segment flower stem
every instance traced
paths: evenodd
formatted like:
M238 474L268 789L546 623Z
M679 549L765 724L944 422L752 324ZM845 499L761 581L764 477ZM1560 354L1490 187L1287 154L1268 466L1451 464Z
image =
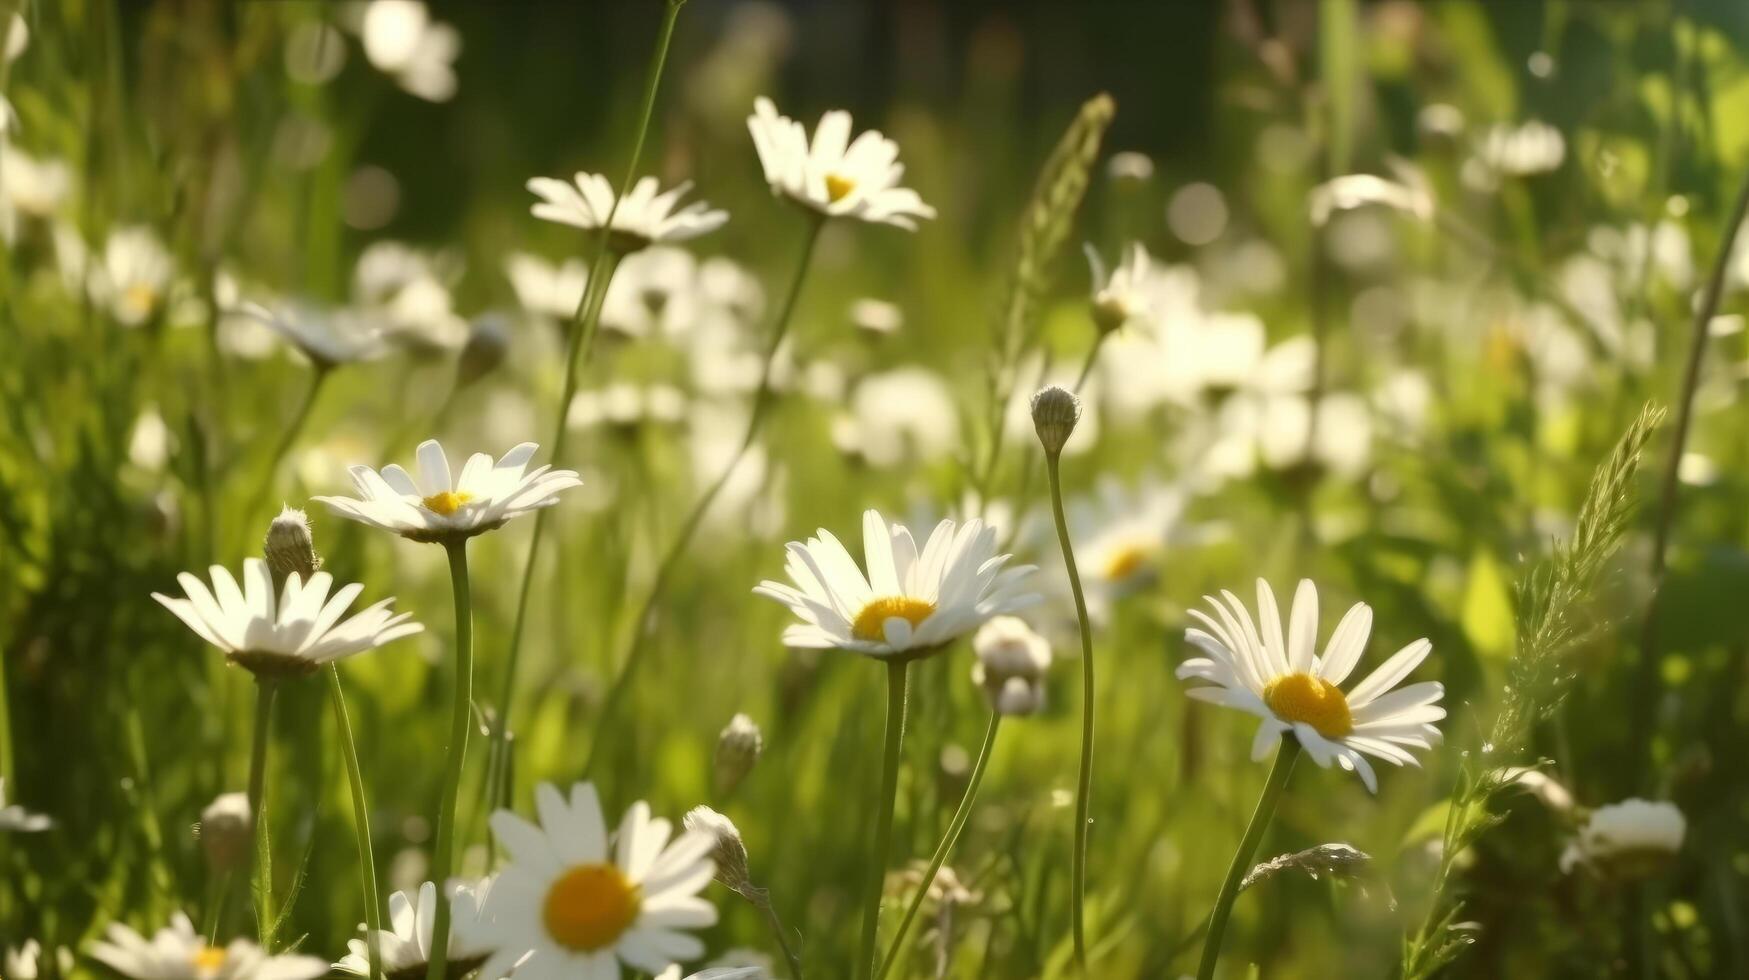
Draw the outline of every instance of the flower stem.
M777 355L785 337L825 219L822 215L810 214L810 221L797 267L765 351L763 370L744 435L737 449L717 477L697 500L681 526L680 531L661 559L650 589L633 622L629 649L598 715L584 771L585 779L592 774L607 727L630 686L633 675L645 652L647 639L654 629L653 616L674 570L709 509L753 444L774 399L772 382Z
M788 964L792 980L802 980L803 976L802 965L799 957L792 948L787 931L783 925L770 898L768 893L762 893L754 903L764 915L775 939Z
M274 479L284 458L292 449L307 423L330 371L325 365L319 365L314 368L304 396L292 420L283 432L270 457L256 489L249 499L250 503L245 518L250 518L260 511L273 487Z
M432 879L437 893L436 910L431 942L427 980L446 980L451 914L451 904L446 887L453 866L456 805L471 718L470 714L472 679L472 629L471 594L465 538L446 543L451 575L455 612L456 671L447 764L437 822L435 851L432 857Z
M0 785L10 785L16 789L11 731L6 668L4 651L0 649Z
M552 465L561 466L568 428L567 416L581 366L589 361L607 289L620 257L608 249L616 211L636 180L677 17L686 0L667 0L649 68L636 132L622 184L605 221L597 231L587 284L567 336L566 375L562 395L555 414ZM538 512L518 591L517 609L511 634L493 738L496 748L503 754L532 581L550 508ZM485 787L488 802L498 799L497 772Z
M263 677L257 677L257 702L247 799L251 815L255 844L255 898L259 946L265 951L272 953L276 918L273 909L271 857L265 784L273 704L277 690L276 681Z
M366 937L371 980L382 980L379 934L381 926L379 897L369 821L369 814L360 764L337 665L330 664L327 672L329 689L349 781L349 790L353 806L365 909Z
M908 697L908 660L894 659L887 663L888 682L882 779L877 805L878 819L873 860L871 864L860 951L855 966L857 977L872 976L877 943L879 915L890 848L897 791L897 778Z
M981 749L973 768L967 788L957 809L927 868L890 944L877 974L877 980L883 980L891 971L901 951L902 945L910 927L920 910L929 889L967 822L978 792L997 734L1002 716L999 712L992 712Z
M1210 917L1197 976L1199 980L1211 980L1219 957L1224 932L1244 874L1248 871L1265 832L1272 819L1279 799L1301 750L1300 744L1296 738L1288 737L1283 740L1254 812L1231 863Z
M1060 481L1060 453L1047 451L1046 462L1055 525L1076 608L1082 652L1083 676L1082 735L1077 794L1075 840L1072 864L1072 888L1071 923L1075 962L1081 974L1086 976L1085 905L1086 877L1086 857L1091 819L1089 814L1092 777L1095 725L1095 682L1091 626L1066 520Z

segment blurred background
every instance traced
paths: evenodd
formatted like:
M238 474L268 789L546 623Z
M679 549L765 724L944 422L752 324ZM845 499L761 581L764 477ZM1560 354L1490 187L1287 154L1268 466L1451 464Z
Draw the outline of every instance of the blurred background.
M1056 3L689 1L681 12L642 168L732 215L720 232L627 261L608 296L600 345L567 412L570 466L588 482L559 506L538 574L516 709L512 804L526 811L534 783L577 779L589 754L610 814L642 798L669 818L708 802L740 823L755 870L822 977L849 957L880 762L880 673L858 657L784 650L785 611L749 592L782 572L782 543L827 528L854 547L864 507L910 523L985 515L1039 572L1047 602L1027 618L1056 643L1048 711L1004 726L976 814L951 863L964 887L935 901L911 976L1064 976L1080 666L1024 396L1091 363L1086 417L1064 459L1078 554L1091 575L1102 683L1089 901L1103 977L1186 973L1204 916L1263 779L1243 719L1182 697L1185 612L1210 591L1316 579L1327 625L1360 600L1378 617L1363 669L1421 635L1436 651L1416 678L1445 681L1447 745L1367 794L1349 773L1301 767L1261 857L1340 839L1373 856L1357 878L1282 877L1245 895L1228 938L1229 959L1280 977L1386 976L1426 911L1446 801L1464 753L1480 750L1515 648L1515 580L1571 526L1591 473L1647 401L1678 403L1695 319L1749 161L1749 8L1736 0ZM584 234L530 217L529 177L624 173L660 3L431 3L372 36L366 3L14 1L0 81L0 641L6 800L55 819L51 832L0 835L0 944L81 948L111 920L147 929L218 900L192 825L217 793L243 788L250 686L148 597L186 571L252 556L279 503L348 491L347 464L406 462L424 437L463 453L549 439L560 406L563 333L583 284ZM1596 626L1562 664L1566 695L1520 763L1548 759L1562 796L1525 794L1459 866L1475 945L1452 970L1462 976L1744 975L1749 786L1728 758L1745 730L1749 570L1744 322L1749 257L1724 264L1685 447L1654 439L1628 544L1586 609ZM739 437L805 222L766 187L744 122L760 94L808 125L834 107L899 142L908 184L939 212L917 232L835 221L822 239L778 368L778 408L680 566L629 701L605 722L600 710L660 555ZM441 771L451 611L442 553L312 512L327 568L414 613L427 633L345 664L386 891L420 882ZM274 748L275 848L300 883L287 934L336 957L360 919L351 811L324 690L314 681L283 695ZM1077 220L1020 360L1001 362L995 321L1012 275L1018 223L1046 158L1083 103L1103 91L1117 104ZM917 670L897 850L926 859L958 802L988 714L962 648ZM1586 809L1635 795L1675 800L1690 821L1684 850L1655 880L1626 884L1560 870L1558 856ZM494 714L530 521L475 542L479 709ZM244 302L380 332L381 356L317 373L296 346L240 311ZM1109 270L1134 242L1146 250L1147 312L1107 338L1092 324L1087 244ZM731 793L712 783L717 735L739 711L764 729L765 757ZM719 889L709 949L774 952L758 914ZM486 873L482 740L463 784L469 874ZM1658 619L1643 629L1657 525L1673 526ZM247 930L248 909L232 895L228 928Z

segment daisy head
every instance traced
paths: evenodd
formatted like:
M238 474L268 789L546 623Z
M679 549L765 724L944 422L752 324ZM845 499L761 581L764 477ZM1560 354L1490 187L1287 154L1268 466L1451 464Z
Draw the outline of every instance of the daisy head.
M899 186L905 168L898 161L898 145L877 131L867 130L851 141L851 116L842 109L824 114L810 141L801 123L779 114L770 99L760 96L747 122L766 177L773 191L824 216L847 216L915 231L917 219L934 219L936 210L924 203L914 190Z
M1253 744L1252 759L1264 759L1283 734L1291 732L1316 763L1326 768L1334 761L1359 775L1369 791L1377 792L1376 776L1366 754L1397 764L1419 764L1407 748L1427 750L1441 737L1433 723L1445 717L1446 711L1436 703L1443 697L1443 685L1432 680L1396 688L1431 652L1431 642L1420 638L1402 649L1350 690L1340 689L1361 658L1372 624L1372 610L1364 603L1356 603L1338 624L1321 658L1315 652L1319 602L1314 584L1304 579L1298 586L1285 636L1274 594L1265 580L1257 583L1258 616L1255 622L1236 596L1224 590L1220 598L1204 597L1215 612L1189 611L1201 626L1186 630L1186 640L1206 655L1182 663L1177 676L1213 682L1187 691L1194 698L1247 711L1261 719Z
M422 631L423 625L410 621L411 613L391 613L392 598L386 598L344 620L343 616L364 588L361 584L349 584L330 595L333 579L328 572L316 572L305 581L297 572L290 574L276 599L271 570L263 559L251 558L244 561L242 589L226 567L211 566L211 586L189 572L177 576L186 596L178 599L156 592L152 596L199 636L225 653L228 660L263 678L302 676L322 666Z
M660 194L658 180L650 175L639 179L615 208L616 194L606 177L580 171L571 182L542 177L531 178L525 186L540 199L530 210L535 217L588 230L599 229L613 215L609 243L622 256L656 243L675 242L696 238L720 227L729 219L727 213L697 200L676 210L677 203L691 188L690 182L683 182Z
M384 351L385 343L381 329L372 320L353 309L323 310L308 304L287 304L274 311L254 303L243 303L237 308L238 312L268 327L292 344L319 369L324 370L343 364L373 359Z
M1148 315L1151 306L1147 290L1153 263L1145 247L1140 242L1132 242L1125 251L1122 263L1109 272L1097 251L1088 243L1085 248L1092 279L1092 304L1094 321L1102 334L1115 330L1134 320Z
M349 467L359 497L316 496L337 515L423 542L452 543L498 528L511 519L556 503L561 491L582 485L576 471L526 467L539 446L530 442L516 446L495 462L483 452L472 455L453 478L445 452L436 440L427 440L417 448L419 479L394 463L379 471L360 464Z
M877 510L868 510L863 522L866 575L835 536L824 529L806 542L790 542L786 569L794 586L766 580L754 591L789 606L801 621L786 628L783 641L791 647L843 649L876 657L921 658L996 617L1038 602L1039 597L1020 588L1034 566L1004 567L1011 556L996 554L996 531L975 518L957 526L953 520L941 520L920 551L907 527L886 523Z
M426 975L430 957L437 891L431 881L420 885L416 898L399 890L389 897L390 928L379 930L377 935L384 976L390 980L419 980ZM489 890L489 881L474 886L452 881L449 888L452 917L447 964L450 977L464 977L484 964L491 950L482 935L482 898ZM335 971L357 976L370 976L367 941L363 939L348 940L349 953L333 966Z
M179 912L149 940L125 925L114 923L107 928L105 939L91 944L90 956L123 976L137 980L253 980L260 977L276 980L311 980L328 974L328 962L308 955L269 955L248 940L238 939L223 947L209 946L184 913Z
M535 975L595 980L618 980L622 964L638 971L659 975L673 964L702 956L703 943L686 931L715 924L716 908L698 894L712 879L714 836L690 829L671 839L674 830L667 819L652 818L647 803L634 803L610 838L593 785L577 782L567 798L550 783L536 787L538 825L503 809L492 816L490 825L511 858L487 896L485 937L496 950L487 961L483 976L500 977L525 956Z
M1680 809L1670 802L1631 798L1621 802L1600 807L1593 811L1560 858L1561 870L1571 873L1577 866L1619 880L1633 880L1647 877L1665 868L1681 848L1686 832L1686 821Z

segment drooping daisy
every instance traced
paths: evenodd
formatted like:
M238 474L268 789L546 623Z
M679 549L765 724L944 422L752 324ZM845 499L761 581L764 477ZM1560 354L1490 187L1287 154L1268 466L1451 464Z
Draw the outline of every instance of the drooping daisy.
M384 350L383 333L376 323L353 309L322 310L310 304L298 303L283 304L272 311L256 303L244 302L237 311L265 325L295 346L319 368L325 369L348 363L373 359Z
M1631 798L1621 802L1600 807L1593 811L1575 839L1570 842L1560 858L1561 871L1568 872L1582 866L1595 872L1623 879L1643 878L1662 869L1681 848L1686 833L1686 819L1673 803Z
M424 626L410 620L411 613L394 614L389 610L394 598L386 598L342 621L342 617L364 588L352 583L329 595L334 580L328 572L316 572L305 582L297 572L289 575L276 602L270 568L261 558L245 559L242 589L226 567L211 566L212 587L186 571L177 577L187 597L178 599L156 592L151 596L182 620L195 633L224 652L228 660L256 674L269 677L304 675L327 664L420 632Z
M1092 305L1095 324L1103 333L1115 330L1136 319L1147 316L1151 311L1150 295L1152 291L1153 263L1145 247L1140 242L1132 242L1125 251L1123 261L1115 268L1108 272L1101 257L1091 244L1085 245L1085 253L1089 263L1092 280Z
M652 818L647 803L632 804L610 842L598 797L591 783L576 783L567 800L553 784L541 784L536 791L539 826L503 809L492 816L491 826L511 860L495 882L485 903L487 924L480 936L497 950L486 962L484 976L499 977L526 954L530 958L516 971L519 978L574 978L578 980L618 980L622 963L636 970L659 974L674 964L702 956L704 944L684 930L704 928L717 922L715 906L698 894L712 879L714 838L703 832L685 831L671 841L673 828L667 819Z
M728 221L727 212L710 208L704 201L696 201L676 210L677 203L692 188L689 180L658 194L659 184L654 176L641 177L614 209L616 194L606 176L579 171L571 183L546 177L531 178L525 186L542 200L531 207L532 216L588 230L599 229L612 213L611 244L623 255L656 243L684 241L714 231Z
M803 621L785 628L784 642L792 647L841 649L881 658L923 656L974 630L993 617L1032 605L1040 596L1021 591L1021 583L1035 568L1029 565L1003 568L1011 556L996 554L997 532L976 518L958 526L951 520L941 520L919 551L910 531L900 524L888 525L876 510L864 513L863 530L867 576L836 537L824 529L805 543L790 542L786 569L795 586L767 580L753 591L787 605Z
M352 465L349 470L360 497L322 496L312 498L327 505L334 514L423 542L446 542L470 537L498 528L511 519L556 503L559 492L582 485L579 475L573 470L554 470L545 465L527 471L527 465L539 446L524 442L509 451L495 463L488 454L475 453L453 479L445 452L436 440L427 440L417 448L420 476L417 481L399 465L391 464L378 471L363 465Z
M915 231L917 219L933 219L937 213L912 189L898 186L904 172L896 143L874 130L867 130L851 142L851 116L841 109L827 112L816 127L811 144L802 123L779 114L770 98L758 97L748 125L767 180L773 191L826 216L847 216Z
M1418 763L1405 747L1427 750L1441 737L1433 723L1445 717L1446 711L1436 703L1443 697L1443 684L1431 680L1392 690L1430 654L1432 644L1424 638L1411 642L1349 691L1339 689L1361 659L1372 625L1372 610L1364 603L1356 603L1338 624L1321 658L1315 654L1319 598L1310 580L1299 582L1285 636L1275 597L1267 582L1258 580L1258 617L1256 622L1232 592L1206 598L1216 615L1190 610L1202 627L1186 629L1186 640L1207 655L1183 662L1176 675L1210 681L1212 685L1188 689L1188 696L1259 715L1261 721L1251 749L1254 761L1265 757L1284 733L1292 733L1316 763L1327 768L1332 761L1359 774L1369 791L1377 792L1376 775L1364 756L1369 754L1399 765Z
M19 805L8 805L6 801L5 779L0 778L0 831L9 832L40 832L48 830L54 822L47 816L31 812Z
M328 974L328 963L316 957L301 955L269 955L247 939L235 939L225 948L209 946L184 913L174 913L170 925L158 931L150 940L126 926L115 922L108 926L105 940L94 942L89 951L92 958L133 980L308 980Z
M436 888L429 880L420 885L416 901L403 891L397 891L389 897L390 927L377 933L383 973L390 980L416 980L425 976L429 964L436 904ZM449 889L452 917L447 964L450 976L465 976L482 965L492 950L482 937L482 896L489 893L489 883L472 886L452 881ZM348 940L349 953L333 966L336 971L359 976L369 976L368 944L365 939Z

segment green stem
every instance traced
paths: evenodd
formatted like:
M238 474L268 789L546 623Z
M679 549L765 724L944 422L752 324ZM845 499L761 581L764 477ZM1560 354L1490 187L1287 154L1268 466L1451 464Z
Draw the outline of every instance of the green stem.
M259 944L266 952L273 952L275 915L273 909L271 858L265 785L273 703L277 689L276 681L263 677L257 677L257 702L247 799L251 815L255 844L255 898Z
M768 893L762 893L755 904L765 916L769 927L788 964L792 980L802 980L803 976L802 965L799 957L792 948L787 932L778 915Z
M232 874L230 869L209 874L207 894L207 907L202 932L209 946L219 947L218 938L224 908L228 895Z
M456 806L471 718L470 714L472 679L472 626L471 595L465 538L446 543L451 575L455 612L456 671L447 764L437 822L435 851L432 857L432 879L437 891L436 912L432 935L427 980L446 980L451 916L451 906L446 887L453 866Z
M635 183L677 17L686 0L667 0L648 74L636 133L620 191L596 235L586 288L567 338L566 375L563 392L555 414L552 463L560 466L568 432L567 416L581 366L588 362L598 328L602 305L619 257L610 251L611 230L618 207ZM517 609L511 634L493 738L499 754L503 755L522 639L526 623L532 581L550 508L538 512L518 591ZM485 784L488 800L498 799L498 772Z
M12 786L16 789L12 743L8 688L4 649L0 649L0 785Z
M772 383L777 354L787 333L825 218L812 213L796 269L765 351L764 364L745 433L738 447L721 472L697 500L658 565L651 588L632 623L631 644L599 713L584 771L585 779L592 773L607 726L616 715L616 709L630 687L633 676L643 658L648 637L654 632L653 616L671 576L710 507L753 444L775 398Z
M1197 976L1199 980L1211 980L1219 957L1224 932L1244 874L1251 868L1253 859L1274 814L1279 799L1301 750L1298 740L1290 736L1284 738L1254 812L1231 863L1210 917Z
M908 692L908 660L894 659L887 662L888 682L882 779L877 805L878 818L873 859L871 863L860 950L855 966L857 977L872 976L877 945L879 917L886 870L891 844L901 746L906 715Z
M251 494L246 519L254 516L261 509L273 487L274 479L284 458L294 446L299 436L307 423L330 371L326 365L317 365L313 370L310 383L295 415L282 434L267 462L266 466L256 490Z
M955 844L969 818L996 738L1002 715L993 710L981 749L973 768L967 788L957 809L927 868L888 948L877 975L877 980L884 980L896 962L909 929L920 910L930 887Z
M382 980L379 934L381 927L379 898L366 794L354 736L337 666L330 663L327 673L329 689L349 781L349 790L353 807L365 908L366 940L371 980Z
M1060 481L1060 453L1047 451L1046 462L1055 525L1076 608L1083 664L1082 733L1076 808L1075 845L1072 860L1072 935L1075 960L1081 975L1086 976L1085 912L1086 870L1095 727L1095 681L1091 626L1066 520Z

